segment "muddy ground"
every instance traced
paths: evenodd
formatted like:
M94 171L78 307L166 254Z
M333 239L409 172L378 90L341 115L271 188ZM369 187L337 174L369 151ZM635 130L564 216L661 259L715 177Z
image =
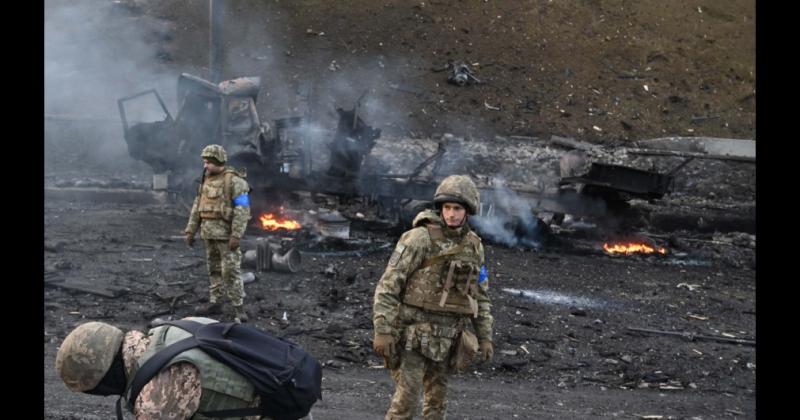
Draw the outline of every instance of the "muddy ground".
M755 418L756 351L753 346L631 332L629 327L729 338L754 338L756 333L755 282L755 236L740 232L659 231L651 227L646 235L669 250L666 256L608 256L600 248L606 237L591 223L568 223L554 228L549 245L538 249L510 248L491 243L486 246L496 324L494 361L453 377L451 418L642 418L648 414L668 418ZM88 320L101 320L129 328L145 328L152 320L188 316L208 298L203 248L187 249L180 236L188 215L178 205L122 203L110 199L90 201L46 194L44 214L45 238L44 341L45 419L109 418L114 400L69 393L52 369L57 346L73 326ZM252 250L258 237L292 236L303 255L299 273L261 272L245 267L257 280L245 286L253 324L300 343L324 365L324 399L311 411L314 418L381 418L392 393L392 380L371 351L371 299L375 284L384 268L396 236L389 232L352 230L353 242L307 241L312 228L305 228L306 235L268 233L251 224L243 248ZM104 163L55 168L45 173L46 185L113 187L147 188L148 172L120 154L114 165L128 169L124 175L113 171ZM87 283L107 296L59 287ZM743 165L727 176L742 176ZM64 160L81 160L64 152Z
M715 259L702 261L706 266L674 265L682 260L666 257L609 257L599 252L571 254L562 250L526 250L487 245L487 260L491 271L494 308L496 357L491 363L454 378L452 418L632 418L649 413L674 418L755 418L755 347L630 333L627 326L717 336L753 337L755 333L755 272L751 267L735 268ZM155 318L188 316L205 298L207 285L202 248L189 249L173 235L179 235L186 217L171 206L49 201L45 203L46 282L84 282L107 287L121 296L112 298L46 286L45 293L45 411L51 419L82 418L89 412L105 419L111 412L111 398L96 406L94 399L69 393L54 373L53 362L57 346L72 327L88 320L101 320L129 328L143 328ZM248 307L255 325L297 341L324 364L324 400L313 409L314 418L378 418L387 406L392 387L389 377L371 351L371 295L391 251L384 250L361 257L304 253L301 272L293 274L272 272L256 273L258 280L246 285ZM538 300L504 291L508 289L530 290ZM742 245L717 244L719 253ZM261 234L251 228L248 239Z
M257 75L263 78L258 111L266 120L307 113L330 130L334 107L350 108L366 89L365 118L387 134L415 138L446 133L487 141L497 136L564 136L609 145L650 138L687 135L755 139L754 1L693 1L666 5L656 1L514 2L331 2L309 1L228 2L225 77ZM607 238L593 226L579 223L553 229L553 242L537 250L486 244L495 318L495 360L452 378L450 416L459 419L549 418L661 418L684 419L756 418L756 352L753 346L632 332L629 327L729 338L753 338L756 334L755 236L745 232L709 229L661 231L651 224L638 230L668 249L667 256L608 256L599 248ZM153 319L188 316L206 298L207 285L202 246L189 250L178 238L188 215L175 205L123 203L112 200L73 200L46 195L44 206L44 413L46 419L106 419L112 416L114 400L69 393L52 368L58 345L74 325L99 319L126 328L145 328ZM393 383L371 351L371 297L397 236L390 232L353 230L358 244L301 242L302 268L298 273L263 272L245 286L253 324L299 342L324 364L323 400L312 409L314 419L381 418L389 402ZM104 77L124 77L125 89L99 88L105 78L71 84L72 91L93 83L108 102L95 101L89 111L54 94L61 79L46 78L46 113L99 119L45 120L45 187L149 188L153 171L127 157L114 100L147 88L139 83L154 66L172 83L182 71L207 77L207 9L185 1L98 1L89 20L74 20L101 32L86 38L115 44L139 35L149 54L127 48L126 72L103 72ZM755 217L755 164L698 160L678 175L676 192L655 206ZM447 71L435 71L450 60L468 61L484 84L459 87L446 83ZM45 26L69 2L45 1ZM105 296L58 287L79 282L101 288ZM266 233L251 225L244 248ZM87 58L117 60L94 53L121 49L84 49ZM655 159L660 172L681 161ZM304 99L299 93L310 81L310 96ZM61 30L59 39L82 41ZM79 80L84 72L63 72Z

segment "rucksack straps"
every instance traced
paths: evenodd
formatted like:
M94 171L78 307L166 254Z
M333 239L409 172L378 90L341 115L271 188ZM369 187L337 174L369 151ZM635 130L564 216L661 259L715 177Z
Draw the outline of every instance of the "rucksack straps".
M133 407L138 396L144 386L174 357L183 352L199 345L195 337L191 336L174 343L162 349L147 360L137 371L125 396L130 407ZM118 420L122 420L121 414L121 410L118 410Z
M159 373L168 362L181 353L201 345L195 336L197 332L204 324L195 321L185 320L178 320L166 323L183 329L192 334L192 336L185 338L165 347L147 360L137 371L126 394L126 399L131 408L134 404L142 389L153 377ZM203 412L203 416L220 418L231 417L238 417L262 414L262 410L257 407L250 407L209 412ZM122 397L117 402L117 420L123 420L121 407ZM234 324L230 324L223 334L227 336L227 333Z

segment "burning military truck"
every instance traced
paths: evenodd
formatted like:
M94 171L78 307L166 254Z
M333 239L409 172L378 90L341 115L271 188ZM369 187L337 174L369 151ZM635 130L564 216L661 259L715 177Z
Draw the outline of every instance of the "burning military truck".
M307 115L276 119L270 125L260 117L256 107L260 85L258 77L245 77L213 83L189 74L181 74L177 84L178 112L173 118L158 92L150 90L120 99L118 104L130 156L150 165L172 196L184 206L190 205L202 174L198 156L204 146L214 143L223 145L228 152L230 165L245 171L253 192L253 206L257 213L274 211L300 195L331 198L337 206L355 202L362 208L374 209L374 219L404 229L418 211L431 205L430 200L439 181L449 174L467 172L475 179L481 192L482 204L474 221L478 231L504 231L522 239L522 245L537 246L546 227L538 215L544 213L559 215L568 214L599 218L607 217L609 209L619 213L631 197L656 198L670 192L673 186L672 176L594 162L587 173L575 172L573 177L558 177L560 151L512 140L468 141L448 134L436 139L421 139L381 137L381 131L365 123L361 110L362 95L352 109L337 108L338 122L335 130L309 130L314 124ZM135 115L162 116L152 122ZM570 188L571 183L578 183L581 188Z

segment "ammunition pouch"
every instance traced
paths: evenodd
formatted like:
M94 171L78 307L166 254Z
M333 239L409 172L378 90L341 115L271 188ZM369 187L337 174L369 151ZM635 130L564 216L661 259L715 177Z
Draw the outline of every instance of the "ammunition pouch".
M405 329L404 336L404 347L406 351L416 350L425 357L433 361L438 362L444 361L449 357L454 339L458 336L459 329L455 328L442 326L425 322L410 325Z
M476 336L471 332L467 330L462 330L458 338L455 349L454 354L450 361L450 367L453 372L461 372L469 366L472 362L479 349L479 344Z
M233 212L233 208L231 200L231 180L233 176L233 172L227 171L221 180L206 180L204 184L200 186L200 200L198 206L199 215L201 219L206 220L221 219L227 222L232 221Z
M391 370L399 368L401 361L401 355L402 349L400 346L403 341L395 337L394 344L394 350L388 358L384 356L384 367Z

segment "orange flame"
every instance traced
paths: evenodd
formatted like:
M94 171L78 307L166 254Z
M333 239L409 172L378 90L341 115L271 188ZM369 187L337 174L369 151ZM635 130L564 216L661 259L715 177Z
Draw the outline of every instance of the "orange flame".
M301 224L294 220L287 218L277 218L276 220L276 215L270 213L266 213L261 215L259 219L264 230L273 231L280 229L292 230L296 230L301 228Z
M654 248L645 244L635 243L625 243L611 244L605 243L603 247L605 251L611 254L621 254L630 255L636 253L643 253L648 254L656 252L662 254L666 254L666 249L662 247L658 247Z

